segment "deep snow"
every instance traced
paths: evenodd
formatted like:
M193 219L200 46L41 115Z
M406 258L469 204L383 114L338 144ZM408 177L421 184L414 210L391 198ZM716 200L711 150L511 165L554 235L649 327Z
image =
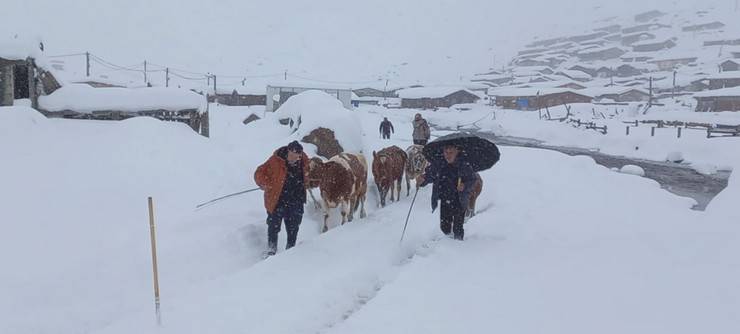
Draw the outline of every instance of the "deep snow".
M211 106L212 139L202 138L183 125L141 118L120 122L49 120L26 107L0 108L0 155L11 158L0 164L0 210L3 214L0 249L4 272L0 281L0 333L238 333L517 332L621 333L628 332L681 333L734 333L740 326L740 261L736 256L740 239L735 208L739 188L736 177L705 213L689 210L694 201L666 193L653 180L612 172L587 158L531 149L502 148L502 162L482 175L485 182L476 217L468 223L465 243L442 238L429 205L430 188L420 190L404 244L398 244L410 197L379 210L375 190L371 185L368 205L369 217L319 234L321 214L308 205L297 247L260 263L266 231L260 194L255 193L227 200L197 212L193 206L210 198L253 187L252 172L278 146L293 138L290 130L260 108ZM404 148L410 145L413 111L360 108L356 114L364 154L394 144ZM154 319L146 196L155 198L164 326L157 329ZM434 123L462 124L489 111L423 113ZM397 131L390 142L377 138L377 126L384 115L393 122ZM493 130L516 126L517 120L502 121L500 112L496 122L482 123ZM244 125L240 122L253 112L265 119Z

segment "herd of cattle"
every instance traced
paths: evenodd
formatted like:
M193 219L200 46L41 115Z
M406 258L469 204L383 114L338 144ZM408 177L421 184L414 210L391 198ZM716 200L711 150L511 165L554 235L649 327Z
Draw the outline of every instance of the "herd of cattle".
M360 209L360 218L366 217L365 204L367 194L368 164L363 154L341 153L325 162L317 157L310 159L308 181L309 193L317 209L321 209L324 214L323 232L328 231L329 210L339 207L342 217L341 224L353 221L355 212ZM405 151L397 146L387 147L377 152L373 151L372 173L380 198L380 206L384 207L386 203L386 197L390 191L390 201L399 201L401 196L403 176L406 175L407 197L410 193L411 180L424 173L429 163L422 153L423 145L412 145ZM470 203L467 215L474 216L476 200L482 190L482 180L479 175L470 197ZM321 202L317 201L312 192L313 188L319 188L320 192Z

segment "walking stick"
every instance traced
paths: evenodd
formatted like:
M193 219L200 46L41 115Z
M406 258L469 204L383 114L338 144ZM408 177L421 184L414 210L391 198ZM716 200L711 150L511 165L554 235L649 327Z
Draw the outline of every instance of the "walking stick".
M405 223L400 241L400 243L402 243L409 220L411 212L415 202L419 189L420 188L416 188L415 194L412 200L411 206L410 206Z
M255 188L253 189L245 190L243 191L227 195L214 199L204 203L202 203L196 206L196 210L214 203L221 200L231 197L255 191L260 190L260 188Z

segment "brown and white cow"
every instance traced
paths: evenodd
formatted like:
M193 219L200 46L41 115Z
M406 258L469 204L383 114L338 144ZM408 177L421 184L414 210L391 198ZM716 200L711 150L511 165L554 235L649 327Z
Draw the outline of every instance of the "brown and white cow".
M395 199L400 201L401 186L407 158L406 152L396 146L392 146L383 149L378 152L373 152L372 172L379 192L381 206L384 207L386 203L385 199L390 189L391 196L390 200L394 202L394 187L398 195Z
M364 206L366 198L367 186L367 162L363 155L359 154L341 153L324 162L317 158L310 159L309 168L309 188L319 187L321 196L321 204L324 214L324 223L321 231L325 233L328 229L329 210L339 206L342 216L341 224L353 220L355 212L360 208L360 218L364 218L366 214Z
M407 148L406 152L408 159L405 165L405 173L407 189L407 196L411 195L410 194L410 182L413 178L414 181L418 176L423 174L429 163L422 153L424 146L420 145L413 145ZM416 185L416 189L418 189L420 185Z

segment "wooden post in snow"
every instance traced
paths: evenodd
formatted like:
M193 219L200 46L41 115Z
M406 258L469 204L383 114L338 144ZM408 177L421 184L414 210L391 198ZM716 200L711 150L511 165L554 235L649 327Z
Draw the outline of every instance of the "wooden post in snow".
M150 230L150 234L152 255L153 275L153 279L155 299L155 312L157 320L157 324L161 326L160 299L160 294L158 276L158 269L156 247L156 238L154 218L153 200L152 197L148 197L149 220Z

